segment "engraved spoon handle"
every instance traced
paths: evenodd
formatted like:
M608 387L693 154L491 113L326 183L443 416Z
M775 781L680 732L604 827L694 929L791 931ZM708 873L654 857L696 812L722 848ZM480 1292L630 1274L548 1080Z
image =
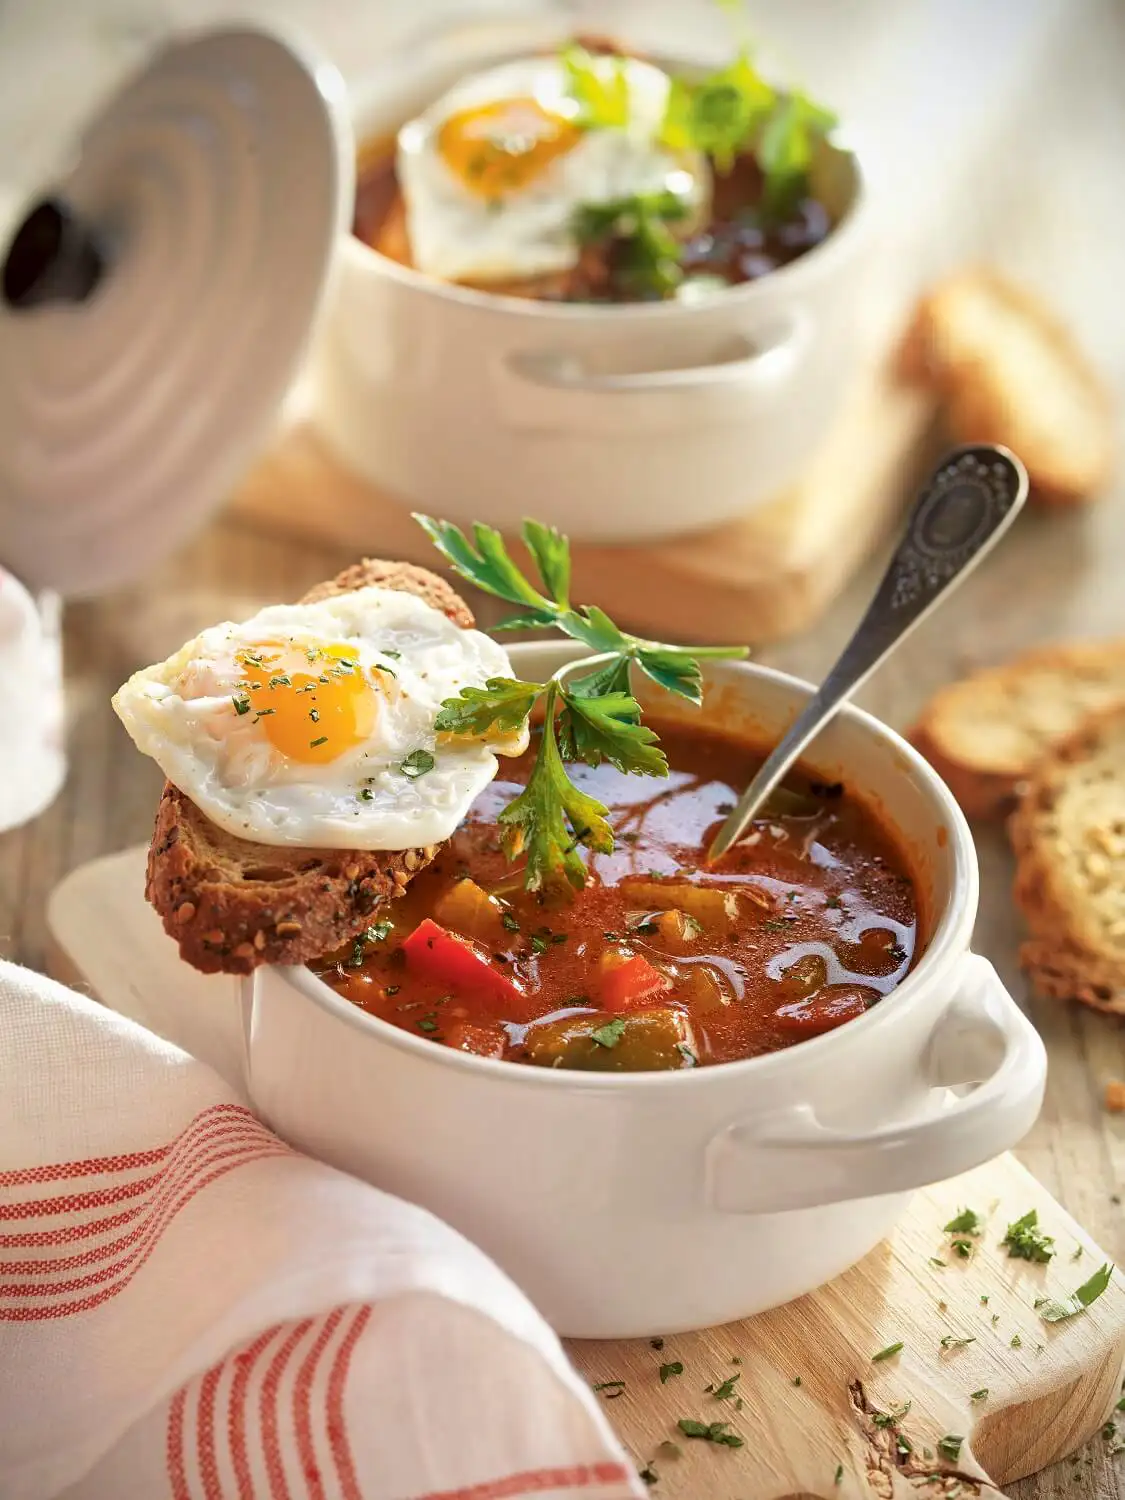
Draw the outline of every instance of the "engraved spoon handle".
M1028 479L1020 460L1003 448L984 445L958 449L947 456L926 484L912 508L902 537L869 608L822 685L759 770L714 839L707 858L716 860L741 837L762 803L845 700L849 698L920 621L927 616L972 569L1008 529L1027 497Z

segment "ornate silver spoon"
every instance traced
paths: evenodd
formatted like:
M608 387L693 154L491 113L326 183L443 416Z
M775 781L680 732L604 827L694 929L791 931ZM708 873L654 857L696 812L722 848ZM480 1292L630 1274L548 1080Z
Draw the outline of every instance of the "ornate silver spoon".
M923 488L910 514L903 535L870 606L819 689L762 766L719 831L708 852L710 862L719 858L741 837L766 798L839 708L865 681L921 620L943 601L1007 530L1026 499L1029 481L1020 460L1003 448L983 445L961 448L948 455Z

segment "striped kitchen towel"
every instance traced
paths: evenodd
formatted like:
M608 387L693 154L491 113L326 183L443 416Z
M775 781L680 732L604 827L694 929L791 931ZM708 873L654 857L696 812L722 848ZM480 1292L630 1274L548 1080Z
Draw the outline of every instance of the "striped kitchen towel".
M515 1286L479 1251L432 1216L295 1152L267 1130L208 1067L117 1015L31 972L0 962L0 1496L5 1500L286 1500L522 1500L623 1500L646 1493L585 1383L570 1366L555 1336Z

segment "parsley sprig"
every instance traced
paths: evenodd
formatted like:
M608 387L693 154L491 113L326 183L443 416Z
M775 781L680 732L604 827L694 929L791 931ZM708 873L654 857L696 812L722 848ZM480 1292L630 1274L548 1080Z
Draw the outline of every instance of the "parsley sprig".
M536 890L563 880L580 889L587 875L579 847L608 854L615 845L606 807L571 782L565 763L609 764L626 773L666 776L669 769L654 732L641 722L641 707L629 689L633 667L665 690L698 706L702 701L701 659L744 658L746 647L677 647L624 633L598 606L573 606L570 600L571 563L568 540L556 530L527 519L521 532L538 574L540 585L533 584L511 558L499 531L477 523L470 539L454 524L417 514L416 519L458 575L519 609L496 628L553 628L597 653L596 663L563 681L560 674L545 684L496 677L444 701L434 727L441 733L482 736L492 729L515 730L542 701L544 724L535 764L523 792L499 814L502 846L509 860L526 856L526 888Z
M688 206L683 197L666 189L658 192L637 194L604 202L580 205L573 216L572 228L575 239L582 247L611 241L614 253L613 267L615 278L637 295L670 296L685 278L680 259L681 245L668 225L687 219Z

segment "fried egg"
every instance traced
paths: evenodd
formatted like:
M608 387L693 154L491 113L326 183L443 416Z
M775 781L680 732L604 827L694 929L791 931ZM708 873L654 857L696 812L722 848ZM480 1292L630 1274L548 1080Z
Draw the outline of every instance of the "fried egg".
M578 263L580 249L572 229L577 209L637 195L671 191L684 201L690 220L698 220L710 198L711 174L706 158L698 152L672 152L658 142L672 80L660 68L633 58L595 57L591 64L609 83L618 67L623 71L628 97L627 121L621 126L587 128L580 123L580 106L569 94L569 77L563 58L546 56L512 61L463 80L398 132L396 174L404 197L412 260L417 269L446 280L480 282L526 278L566 271Z
M135 673L113 698L114 708L135 743L212 822L239 838L271 845L397 850L439 842L449 838L497 769L496 754L517 755L527 746L527 728L486 740L437 734L434 725L443 700L513 672L505 650L485 634L460 628L424 601L406 592L369 587L312 604L268 607L241 624L226 623L207 629L167 660Z

